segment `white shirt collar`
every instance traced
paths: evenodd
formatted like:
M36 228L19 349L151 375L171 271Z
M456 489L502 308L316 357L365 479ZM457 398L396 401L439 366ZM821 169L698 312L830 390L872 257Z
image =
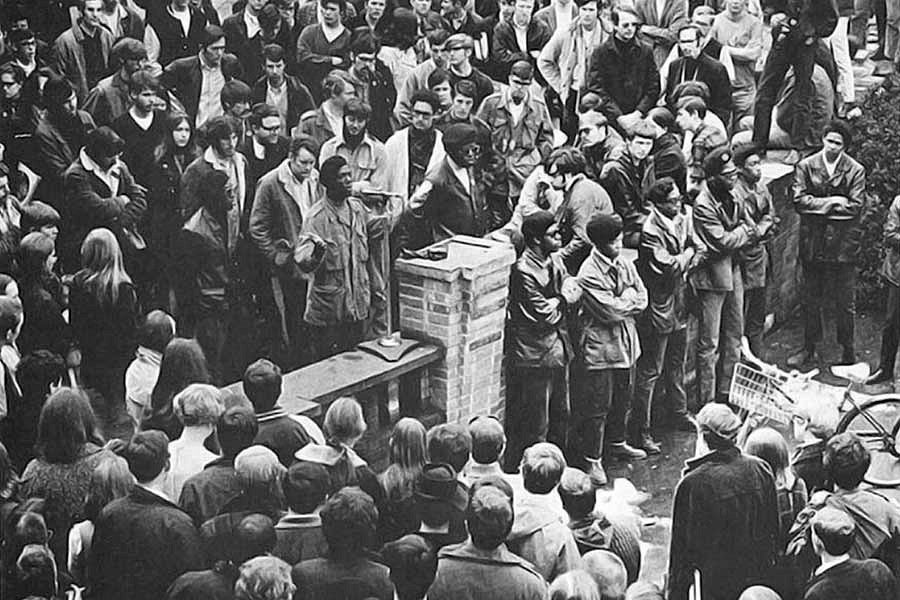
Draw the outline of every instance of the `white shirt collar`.
M835 558L827 563L824 563L817 567L814 573L815 577L816 576L820 575L828 570L849 560L850 558L849 554L845 554Z
M264 160L266 156L266 150L265 146L258 141L255 137L252 137L252 145L254 156L259 160Z
M467 192L471 192L471 182L468 171L466 168L459 165L448 155L446 157L451 170L463 185Z
M260 27L259 20L257 15L252 15L249 11L245 9L244 12L244 22L247 28L247 38L250 39L254 38L260 31Z
M78 154L83 167L88 171L94 173L103 180L113 176L118 177L119 165L117 160L109 169L105 171L85 152L83 147Z

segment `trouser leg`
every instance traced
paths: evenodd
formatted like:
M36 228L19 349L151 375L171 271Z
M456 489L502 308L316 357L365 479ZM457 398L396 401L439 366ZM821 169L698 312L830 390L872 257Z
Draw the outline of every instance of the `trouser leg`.
M625 423L630 402L629 389L629 372L627 368L586 371L580 378L579 404L580 458L587 460L601 460L605 443L614 443L624 441L625 435Z
M548 369L526 368L514 368L511 392L507 408L507 449L505 455L507 467L513 469L519 465L523 451L535 443L546 440L548 428L548 416L552 382L552 371Z
M774 42L768 55L757 87L754 111L753 136L752 141L757 146L763 148L767 146L770 133L772 113L779 92L790 64L790 58L795 48L786 39L779 42Z
M549 405L548 422L546 440L557 445L562 449L567 448L570 415L569 372L568 367L551 369L551 379Z
M806 349L813 349L822 339L822 304L825 292L825 275L821 265L807 262L803 263L804 291L804 340Z
M666 353L669 334L656 332L651 326L645 325L639 329L641 345L641 353L636 366L634 391L629 435L632 440L639 441L643 435L649 435L651 430L651 404L655 388L662 372Z
M700 305L698 338L697 345L697 376L699 392L699 405L702 406L714 400L716 387L716 365L718 358L719 339L723 305L726 293L702 290L698 292L698 300Z
M887 307L883 332L880 362L880 368L885 371L892 374L894 369L898 347L900 343L900 287L893 285L889 285Z
M748 339L751 350L755 356L760 356L763 349L762 340L764 330L766 313L767 308L766 303L766 287L759 287L744 290L745 335Z
M687 344L687 327L682 327L669 334L664 359L663 375L666 386L666 399L672 417L677 418L687 415L687 397L685 387L685 360Z
M830 286L834 286L837 312L837 319L836 326L838 343L843 347L851 350L855 348L854 337L856 274L856 267L851 264L838 264L833 270L834 276L828 278Z
M837 89L844 103L851 103L855 101L855 81L848 39L848 17L840 17L834 31L827 40L830 46L837 68Z
M733 290L725 295L722 307L721 326L719 345L719 374L717 378L717 391L720 398L727 397L729 391L735 365L740 360L740 341L743 334L744 325L743 320L743 285L739 267L735 267L733 271Z
M866 42L866 35L868 26L868 22L871 14L871 4L872 0L854 0L853 11L850 20L850 34L856 38L858 43L864 47Z
M886 29L884 40L885 40L885 53L888 58L896 62L900 60L900 0L886 0L886 17L885 21Z
M815 87L812 79L815 62L815 51L816 45L795 44L791 62L795 76L795 86L793 96L794 114L790 131L792 145L796 148L806 148L821 144L820 140L811 139L809 126L813 109Z

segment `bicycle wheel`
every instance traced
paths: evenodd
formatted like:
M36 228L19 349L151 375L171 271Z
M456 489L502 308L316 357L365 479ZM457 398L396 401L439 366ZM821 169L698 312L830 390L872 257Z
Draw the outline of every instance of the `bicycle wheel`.
M872 485L882 487L900 486L900 443L897 438L900 431L900 394L886 394L873 397L843 415L837 427L837 432L852 432L859 436L871 454L871 464L863 480ZM884 435L863 415L862 411L879 424L888 435Z

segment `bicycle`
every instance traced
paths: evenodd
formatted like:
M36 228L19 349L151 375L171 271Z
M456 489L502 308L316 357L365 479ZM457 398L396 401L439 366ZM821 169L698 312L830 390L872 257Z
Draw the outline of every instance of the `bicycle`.
M894 393L871 395L854 390L869 376L869 366L863 362L855 365L830 367L831 374L849 381L847 386L826 384L812 379L820 373L818 369L805 373L785 371L754 356L746 339L742 339L742 360L736 364L729 394L729 402L749 412L758 414L788 426L793 418L793 408L799 400L810 399L817 403L829 403L835 406L841 415L835 433L852 432L861 438L871 455L871 463L864 479L866 483L878 487L900 487L900 394Z

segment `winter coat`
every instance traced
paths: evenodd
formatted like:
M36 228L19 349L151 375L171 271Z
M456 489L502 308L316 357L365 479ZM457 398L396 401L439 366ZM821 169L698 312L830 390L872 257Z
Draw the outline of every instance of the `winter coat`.
M736 260L737 252L757 239L756 227L745 219L742 206L735 202L730 215L721 201L716 199L708 189L704 188L694 203L693 217L694 229L702 257L698 259L696 268L692 268L689 279L695 289L722 292L733 291L735 277L741 276Z
M587 80L587 89L600 95L607 104L606 114L611 121L636 110L645 115L656 105L660 95L660 76L653 57L653 52L649 46L639 41L625 44L613 37L599 47L591 59Z
M758 458L743 455L739 449L733 446L688 461L683 475L675 490L669 560L669 599L686 600L696 570L700 571L704 598L719 600L736 598L747 587L758 581L773 564L777 553L778 513L774 478L768 465Z
M837 163L833 175L829 175L824 162L824 150L803 160L796 165L793 189L794 207L800 215L799 254L801 262L814 263L839 263L854 264L857 259L861 233L860 220L866 197L866 176L864 167L848 155L842 154ZM835 196L843 198L837 207L831 204Z
M687 315L685 303L685 290L684 269L677 258L689 247L693 245L692 233L687 215L677 215L673 221L674 228L667 227L659 213L654 209L644 223L638 249L637 269L648 291L648 308L641 317L656 333L667 334L685 327L687 323Z
M199 534L190 517L173 503L137 485L128 496L115 500L104 508L96 521L91 554L89 558L89 579L90 597L100 600L118 600L124 598L135 600L157 600L163 597L168 587L182 573L202 570L206 565Z
M486 600L498 598L522 600L544 600L547 596L547 583L528 561L510 552L504 544L492 550L484 550L476 547L469 541L443 548L438 552L438 565L434 581L426 596L431 600Z
M733 194L735 201L741 204L745 213L757 226L764 217L774 217L775 213L771 194L766 186L761 182L751 184L740 176L735 183ZM769 258L765 241L760 239L756 244L749 245L741 251L740 256L744 289L752 289L765 287Z
M495 155L501 159L494 170L495 182L490 191L493 195L513 198L517 198L527 177L549 154L553 147L553 127L546 104L542 100L531 95L524 100L524 108L519 120L515 122L509 107L512 101L508 92L500 92L487 96L476 115L489 126Z
M80 102L84 102L93 85L89 84L87 77L87 70L84 52L82 45L85 38L85 34L80 24L75 24L59 36L54 43L51 65L58 74L66 78L71 84ZM95 35L99 36L102 57L103 63L107 63L114 40L109 31L103 27L98 27Z
M515 499L515 517L512 529L507 538L507 545L510 550L531 563L541 576L547 581L552 581L559 575L581 567L581 556L572 533L567 524L567 519L556 511L552 502L547 499L548 494L533 494L526 491L523 496ZM549 494L557 494L556 490L552 490Z
M602 186L584 176L577 176L565 192L563 201L557 209L555 214L562 238L563 245L559 254L570 274L576 274L591 250L591 244L587 237L586 227L591 218L598 214L613 214L613 206L609 196Z
M578 278L583 290L579 320L579 341L577 345L584 367L589 370L626 369L634 365L641 352L635 319L647 306L647 291L633 263L620 256L612 260L604 256L595 248L579 269Z
M560 368L565 367L571 359L573 350L567 328L567 317L571 310L561 295L562 283L569 275L560 257L555 254L543 260L530 248L526 248L523 254L513 266L510 277L508 319L507 325L509 352L514 367Z

